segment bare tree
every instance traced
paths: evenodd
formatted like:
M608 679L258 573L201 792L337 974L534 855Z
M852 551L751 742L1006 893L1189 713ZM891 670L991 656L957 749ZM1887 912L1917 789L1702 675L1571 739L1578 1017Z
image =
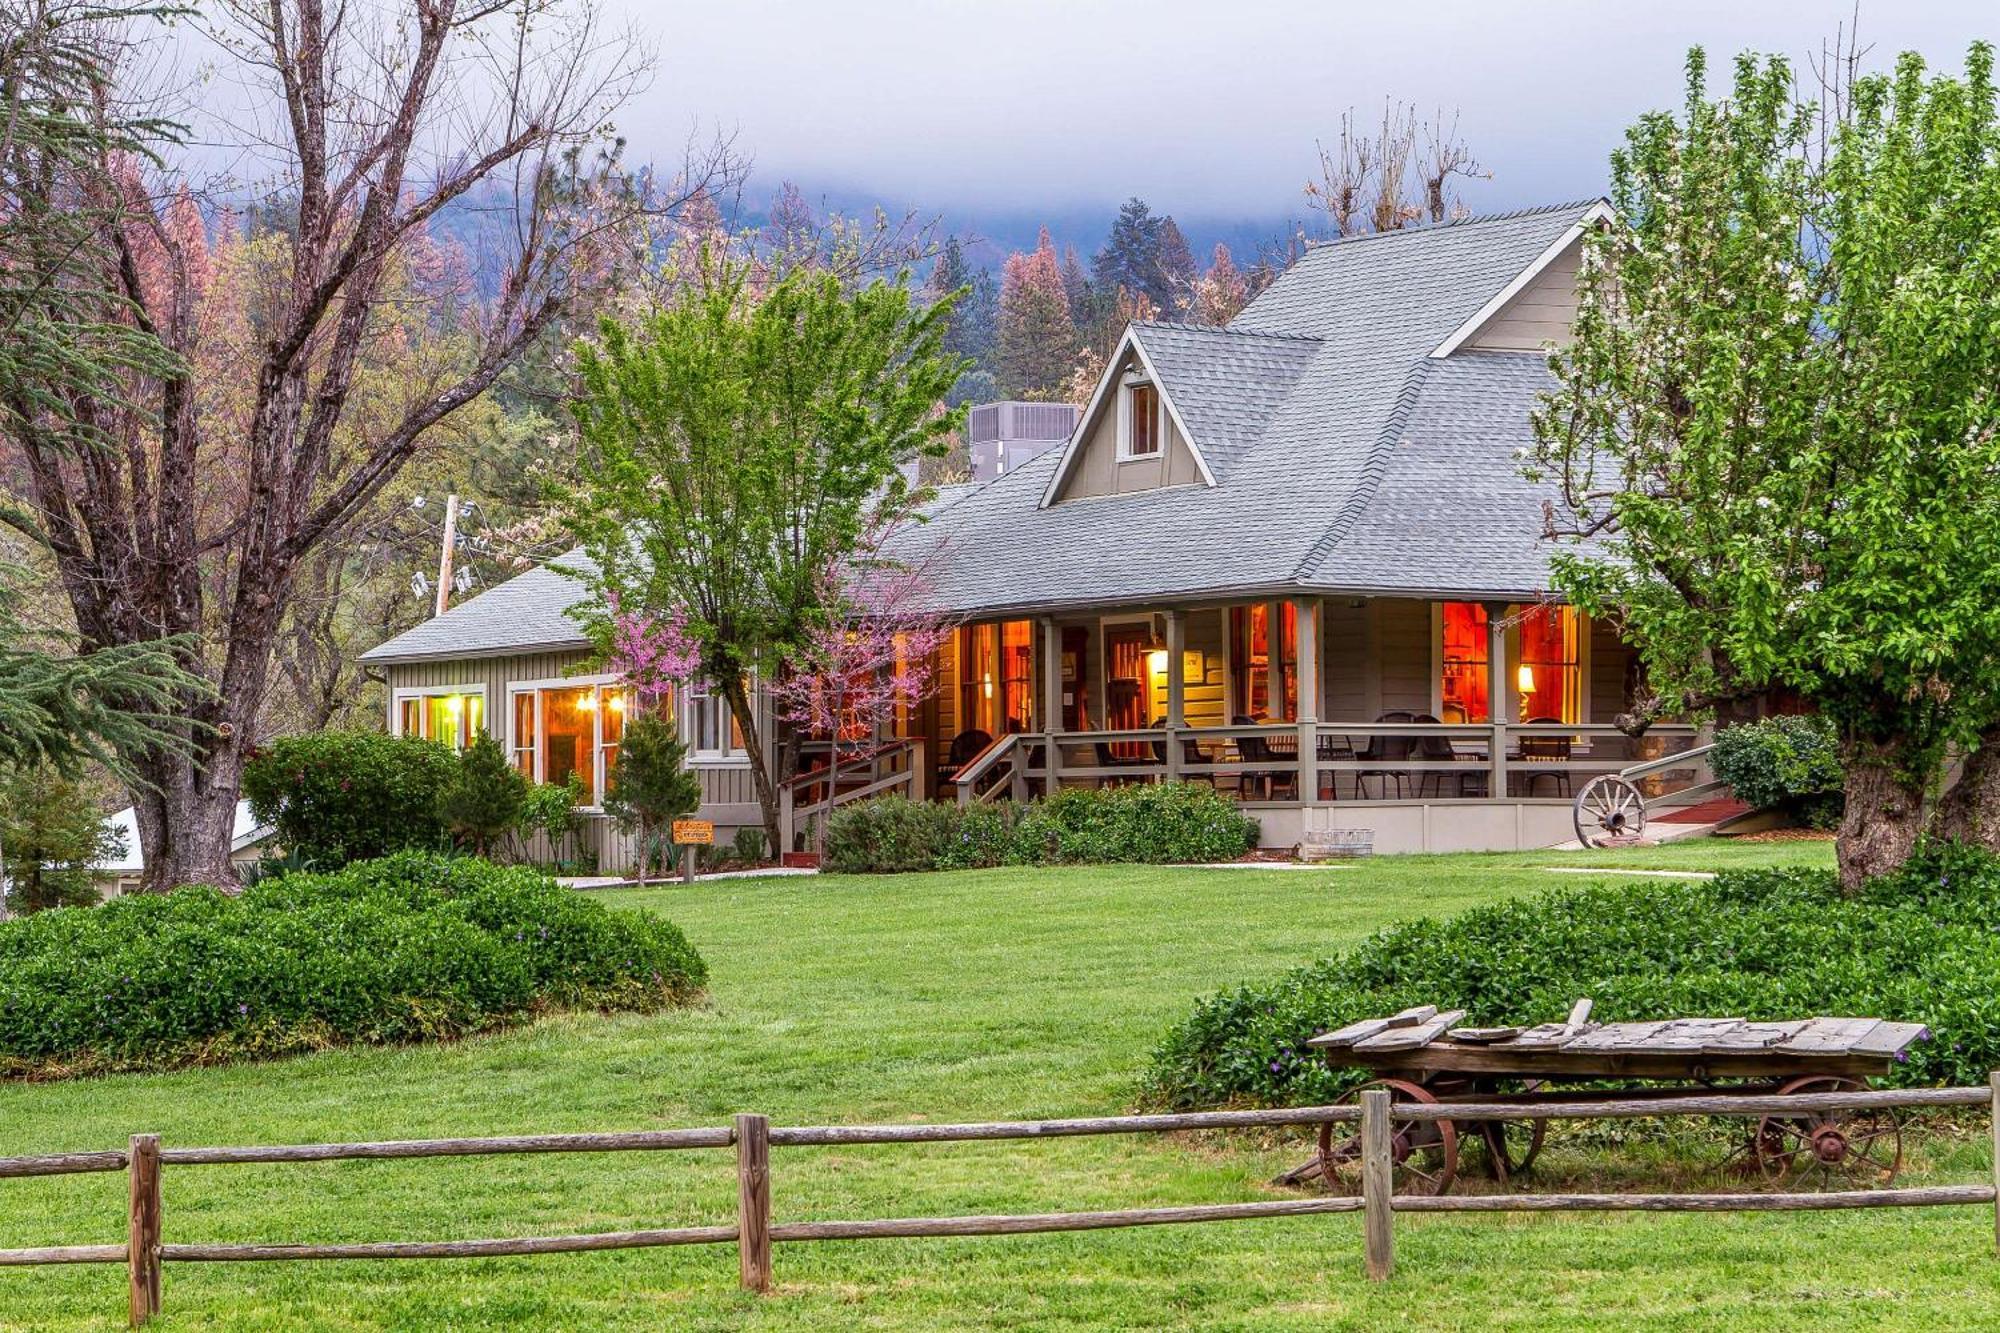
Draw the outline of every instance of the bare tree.
M220 0L203 20L225 77L247 90L232 146L262 174L256 204L286 219L288 268L259 318L240 429L220 429L193 374L204 334L190 237L155 200L170 182L142 173L131 154L57 165L84 195L124 203L94 237L102 282L130 307L132 324L173 353L175 364L126 377L122 397L77 401L61 414L26 398L0 405L0 443L18 453L30 482L21 527L50 550L84 642L105 647L186 634L199 640L188 661L215 689L183 699L189 752L132 756L133 791L149 889L233 881L228 853L240 780L270 681L274 648L311 556L343 533L447 418L482 395L531 347L593 301L636 259L627 221L670 209L724 164L709 156L665 190L622 170L609 118L647 76L651 58L629 33L605 30L591 0ZM385 278L429 224L454 207L481 218L494 296L463 316L473 335L464 355L438 359L399 387L397 402L360 425L349 410L359 361L383 318Z
M1491 175L1480 167L1459 134L1455 111L1448 122L1441 107L1421 127L1415 106L1398 100L1387 100L1379 126L1371 132L1360 131L1354 109L1342 113L1339 138L1333 150L1318 145L1320 179L1306 182L1305 192L1310 202L1327 215L1337 236L1398 229L1424 219L1439 223L1464 212L1451 188L1455 179L1488 179Z

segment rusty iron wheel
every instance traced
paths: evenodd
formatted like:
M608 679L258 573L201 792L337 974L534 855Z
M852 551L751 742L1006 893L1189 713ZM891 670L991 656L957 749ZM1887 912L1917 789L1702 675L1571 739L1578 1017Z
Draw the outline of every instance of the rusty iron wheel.
M1766 1116L1759 1121L1750 1145L1753 1158L1767 1179L1788 1186L1849 1188L1890 1185L1902 1164L1901 1120L1894 1108L1862 1108ZM1797 1077L1778 1089L1779 1096L1865 1090L1864 1082L1829 1074Z
M1488 1176L1503 1185L1529 1170L1542 1149L1548 1125L1547 1119L1538 1118L1528 1120L1475 1122L1474 1129L1485 1149L1485 1163ZM1523 1096L1535 1093L1543 1086L1543 1080L1525 1080L1519 1091Z
M1391 1118L1392 1181L1396 1194L1441 1195L1449 1190L1458 1168L1458 1132L1450 1120L1403 1120ZM1319 1153L1322 1178L1335 1192L1360 1193L1361 1184L1361 1145L1358 1121L1324 1122L1319 1128ZM1437 1103L1437 1097L1422 1086L1400 1079L1383 1079L1368 1084L1344 1097L1340 1104L1359 1104L1360 1092L1376 1088L1389 1090L1394 1102Z

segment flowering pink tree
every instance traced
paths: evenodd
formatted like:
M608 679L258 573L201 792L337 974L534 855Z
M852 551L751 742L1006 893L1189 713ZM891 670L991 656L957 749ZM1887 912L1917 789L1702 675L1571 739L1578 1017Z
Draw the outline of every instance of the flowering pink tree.
M652 708L673 689L687 686L696 676L700 665L700 641L689 630L685 612L678 609L662 614L639 611L623 611L614 592L607 595L609 630L608 664L634 691L643 707Z
M820 575L822 616L771 691L778 715L807 735L830 739L835 769L844 761L870 757L887 748L899 712L919 705L932 689L935 658L955 623L931 609L931 577L941 546L933 542L926 557L913 562L890 552L895 525L879 520L872 522L853 552L829 562Z

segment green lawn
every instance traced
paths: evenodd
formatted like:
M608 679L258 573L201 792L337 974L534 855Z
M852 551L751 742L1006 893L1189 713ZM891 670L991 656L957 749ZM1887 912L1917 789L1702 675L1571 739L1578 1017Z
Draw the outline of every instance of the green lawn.
M1319 872L1094 869L734 882L613 897L679 921L711 962L712 1003L662 1017L575 1017L447 1049L347 1052L257 1067L0 1089L0 1154L116 1146L133 1130L158 1130L170 1144L276 1142L718 1124L746 1109L789 1123L1056 1116L1122 1110L1158 1035L1199 993L1319 955L1388 922L1566 881L1538 867L1559 861L1698 868L1827 859L1827 846L1705 843L1617 854L1402 858ZM1656 1328L1935 1327L1990 1322L2000 1296L1989 1211L1963 1210L1851 1215L1402 1218L1397 1279L1380 1289L1361 1281L1358 1219L1340 1216L1040 1237L779 1246L776 1293L760 1301L737 1293L732 1248L460 1262L169 1266L165 1327L878 1328ZM169 1169L165 1185L168 1240L457 1238L729 1221L735 1190L727 1152ZM999 1145L776 1150L773 1194L780 1219L1129 1207L1271 1197L1266 1179L1298 1154L1296 1144L1133 1137ZM123 1178L100 1176L0 1182L0 1246L122 1239ZM112 1327L123 1319L123 1272L112 1267L0 1271L0 1327ZM1980 1180L1988 1162L1980 1134L1964 1133L1922 1162L1927 1179ZM1603 1157L1555 1153L1555 1174L1609 1170Z

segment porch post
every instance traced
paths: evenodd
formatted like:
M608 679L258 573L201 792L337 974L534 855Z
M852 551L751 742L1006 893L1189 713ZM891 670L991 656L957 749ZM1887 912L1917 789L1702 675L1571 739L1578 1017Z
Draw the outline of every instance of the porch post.
M1318 747L1319 676L1318 663L1321 598L1295 598L1293 603L1298 639L1296 657L1297 665L1299 797L1302 804L1316 803L1319 796Z
M1483 603L1488 618L1489 720L1492 727L1489 762L1489 797L1495 799L1509 796L1507 766L1507 723L1510 693L1506 661L1506 620L1510 604L1502 602Z
M1063 683L1062 678L1060 636L1053 617L1043 616L1039 622L1042 647L1043 683L1043 715L1040 729L1047 738L1044 756L1044 794L1053 794L1058 790L1060 752L1055 739L1061 726Z
M1181 754L1180 731L1185 725L1185 688L1182 665L1185 648L1185 618L1182 610L1174 608L1166 611L1166 649L1167 703L1165 721L1167 736L1165 750L1166 780L1177 781L1181 776Z

